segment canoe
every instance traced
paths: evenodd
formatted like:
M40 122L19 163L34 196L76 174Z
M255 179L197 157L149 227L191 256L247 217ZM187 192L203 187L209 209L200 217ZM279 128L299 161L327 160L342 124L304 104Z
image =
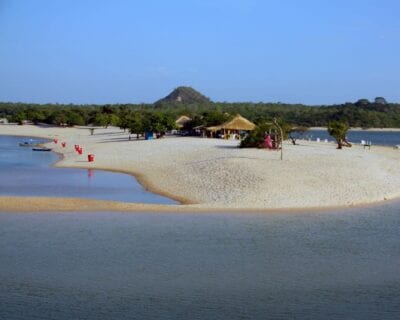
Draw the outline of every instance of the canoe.
M34 151L49 151L53 150L50 148L40 147L36 147L31 149Z

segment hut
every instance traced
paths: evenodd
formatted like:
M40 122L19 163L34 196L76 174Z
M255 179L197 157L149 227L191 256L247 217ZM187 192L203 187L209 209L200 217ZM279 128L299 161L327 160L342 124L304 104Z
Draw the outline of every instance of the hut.
M192 120L190 117L183 115L181 116L175 121L176 125L177 128L180 129L184 127L185 125L186 124Z
M172 134L188 135L188 131L185 130L188 123L189 123L193 120L189 117L184 115L181 115L175 122L176 129L171 131Z
M220 125L206 128L208 132L209 131L211 136L216 137L221 136L226 139L238 139L250 131L254 130L256 126L255 124L240 115L237 115L232 119Z

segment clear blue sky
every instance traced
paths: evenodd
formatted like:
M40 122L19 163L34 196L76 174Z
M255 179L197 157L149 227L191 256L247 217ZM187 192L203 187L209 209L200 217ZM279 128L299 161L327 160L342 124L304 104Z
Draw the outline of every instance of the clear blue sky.
M291 103L320 104L338 103L382 96L393 102L400 102L400 0L160 0L132 1L116 0L0 0L0 101L79 103L128 103L152 102L166 95L174 88L181 85L192 86L215 101L287 102Z

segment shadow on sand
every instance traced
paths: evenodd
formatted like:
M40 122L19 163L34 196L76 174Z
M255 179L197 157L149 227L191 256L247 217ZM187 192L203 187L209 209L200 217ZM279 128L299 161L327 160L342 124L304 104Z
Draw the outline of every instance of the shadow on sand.
M122 137L124 138L117 138L103 139L105 140L98 142L100 143L104 143L121 142L129 142L142 141L146 141L143 139L139 139L133 138L130 140L126 137Z
M217 147L215 148L224 149L239 149L239 145L233 146L235 145L219 145L214 147Z
M94 131L94 136L109 135L127 135L130 133L128 132L122 132L124 131L116 132L103 132L97 133L99 132Z

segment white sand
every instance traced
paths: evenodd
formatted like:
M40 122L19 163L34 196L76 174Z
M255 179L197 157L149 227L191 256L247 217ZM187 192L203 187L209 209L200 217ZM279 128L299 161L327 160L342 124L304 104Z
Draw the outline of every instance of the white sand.
M134 174L144 186L151 190L185 201L187 209L204 208L222 209L245 208L261 209L327 207L366 204L400 197L400 150L382 147L372 147L370 151L358 146L337 150L333 143L298 141L302 145L294 146L288 143L284 143L284 161L279 161L279 152L256 149L236 149L237 142L214 139L171 137L151 141L137 140L128 141L128 135L116 128L97 129L92 137L88 129L68 128L41 128L33 126L22 126L0 125L0 134L34 136L52 138L57 134L60 141L66 141L67 146L64 150L58 143L49 145L65 156L56 166L64 167L97 168L120 171ZM74 150L74 144L83 145L84 155L78 155ZM95 153L95 162L91 163L87 162L87 153ZM0 199L0 209L5 201Z

